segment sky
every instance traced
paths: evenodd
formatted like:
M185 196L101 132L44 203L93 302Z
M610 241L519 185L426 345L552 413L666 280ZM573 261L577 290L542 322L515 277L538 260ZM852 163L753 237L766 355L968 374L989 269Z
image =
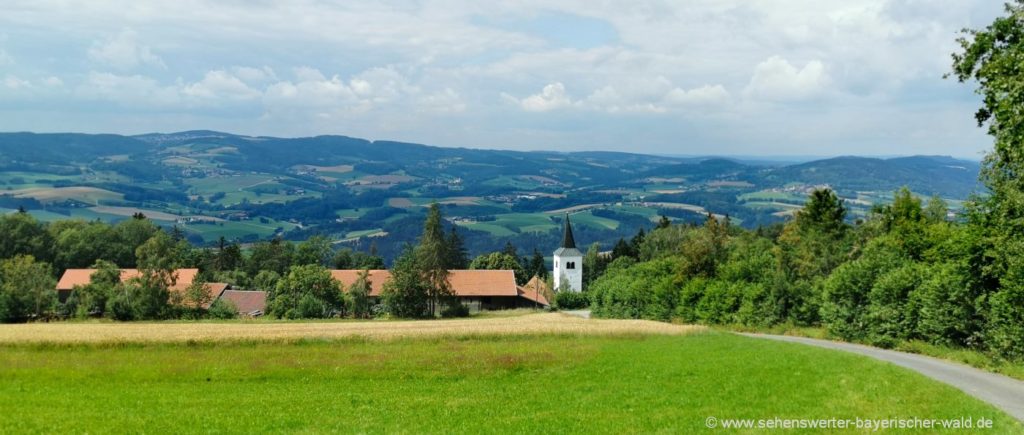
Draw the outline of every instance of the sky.
M468 1L453 0L339 1L204 0L140 1L5 0L0 6L0 131L75 132L133 134L208 129L244 134L292 137L332 134L460 147L559 151L604 150L683 155L803 156L936 154L978 159L992 144L972 116L980 104L973 85L946 78L960 28L982 28L1003 12L1000 2L991 0L649 0L613 1L578 0Z

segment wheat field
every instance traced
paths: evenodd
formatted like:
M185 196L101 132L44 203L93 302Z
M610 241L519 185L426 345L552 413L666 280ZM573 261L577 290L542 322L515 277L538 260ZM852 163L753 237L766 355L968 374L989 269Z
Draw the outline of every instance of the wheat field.
M448 337L496 335L512 336L538 334L607 335L649 334L658 335L679 335L705 331L705 327L692 325L679 325L643 320L618 320L584 319L559 313L540 313L524 315L444 320L392 321L281 322L256 321L220 322L164 322L142 323L88 322L83 323L65 322L0 325L0 344L22 344L45 343L65 344L82 343L131 343L208 341L327 339L349 338L388 339L419 337Z

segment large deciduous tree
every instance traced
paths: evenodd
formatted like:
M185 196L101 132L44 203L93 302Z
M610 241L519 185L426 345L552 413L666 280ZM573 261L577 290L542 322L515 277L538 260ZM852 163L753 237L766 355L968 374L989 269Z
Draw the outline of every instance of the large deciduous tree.
M980 246L971 262L977 284L984 286L987 295L989 318L986 335L990 346L999 353L1014 358L1024 358L1024 274L1019 272L1024 263L1024 61L1024 1L1018 0L1005 6L1006 15L997 18L982 30L965 29L958 40L961 50L953 54L953 75L962 82L974 81L977 85L976 92L981 95L983 103L976 113L976 120L994 139L994 149L984 158L981 177L990 192L987 197L977 198L969 216L970 222L978 231Z

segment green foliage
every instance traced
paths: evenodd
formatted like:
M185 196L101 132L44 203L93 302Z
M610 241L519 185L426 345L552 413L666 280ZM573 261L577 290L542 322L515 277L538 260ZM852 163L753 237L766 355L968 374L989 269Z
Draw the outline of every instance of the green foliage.
M75 288L72 294L75 298L76 306L74 314L78 317L82 318L95 315L102 316L106 311L109 300L114 296L116 287L121 284L121 276L120 269L113 263L101 260L92 265L96 270L91 276L91 280L89 284Z
M443 220L438 203L433 203L429 208L425 222L423 232L418 245L414 251L416 259L415 263L428 296L428 308L432 316L436 315L438 308L444 305L452 296L448 279L449 271L450 248L443 232Z
M278 273L270 270L262 270L252 279L252 286L255 290L270 291L276 288L277 284L281 278Z
M0 250L0 259L9 259L19 255L28 255L43 261L48 261L50 257L50 249L53 242L52 237L46 230L44 225L27 213L15 213L11 214L0 215Z
M443 311L442 309L441 316L443 318L461 318L468 317L470 314L469 308L460 302L456 300L449 303Z
M591 304L587 293L565 290L567 291L559 291L555 293L554 304L555 308L562 310L573 310L586 308Z
M372 287L372 284L369 278L369 271L364 269L359 274L356 280L349 287L346 292L350 305L350 311L354 318L367 318L371 316L369 295Z
M234 303L229 300L220 298L213 302L206 314L210 319L233 319L238 318L239 314L238 310Z
M870 242L861 258L841 265L825 281L823 290L821 314L823 322L833 334L848 340L861 340L867 338L869 325L868 308L870 302L869 294L879 277L906 264L908 260L897 248L890 238L884 237Z
M56 283L52 276L52 271L49 264L37 261L30 255L18 255L12 258L0 261L0 317L0 321L11 322L39 319L47 315L54 307L56 296L53 290Z
M292 257L291 264L298 265L321 265L326 266L332 262L334 253L331 247L330 240L323 236L316 235L298 244Z
M391 272L392 278L384 284L381 297L384 306L391 315L404 318L420 318L429 316L433 314L430 310L428 289L422 279L414 250L409 246L396 261Z
M593 315L597 317L624 318L637 318L661 320L669 320L675 310L679 295L676 284L680 262L677 258L670 257L646 262L638 263L628 257L623 257L611 263L605 274L594 282L588 291Z
M516 283L523 284L528 281L529 277L516 257L503 252L492 252L492 253L481 255L474 259L469 265L469 269L474 270L513 270L516 278Z
M342 297L340 285L332 276L329 270L321 265L308 265L292 266L287 275L281 278L274 289L268 294L267 309L268 314L275 317L292 319L305 318L324 318L333 316L342 310Z

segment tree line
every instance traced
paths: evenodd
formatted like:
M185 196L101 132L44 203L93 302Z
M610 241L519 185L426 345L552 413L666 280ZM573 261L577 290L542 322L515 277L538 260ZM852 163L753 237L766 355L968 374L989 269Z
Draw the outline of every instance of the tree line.
M47 223L38 221L23 210L0 217L0 297L0 321L13 322L76 317L106 317L118 320L144 320L177 318L234 317L237 313L227 300L213 301L205 284L219 281L240 288L268 291L267 314L281 318L368 317L386 314L400 317L463 316L467 310L453 298L447 282L449 269L513 269L518 283L523 284L533 275L547 276L544 257L536 250L531 257L519 257L516 247L509 242L502 251L485 254L470 261L461 236L454 226L445 232L440 206L431 205L418 244L408 245L394 266L379 305L371 307L369 270L386 268L372 244L368 252L335 248L327 237L315 236L298 244L276 238L246 247L223 240L214 248L192 246L177 229L164 230L141 214L113 225L97 221L70 220ZM66 301L58 301L55 289L57 278L68 268L95 268L89 284L74 289ZM199 268L197 279L184 291L171 291L177 281L176 269ZM331 276L329 269L363 270L358 280L346 289ZM137 268L138 275L122 282L120 268Z

